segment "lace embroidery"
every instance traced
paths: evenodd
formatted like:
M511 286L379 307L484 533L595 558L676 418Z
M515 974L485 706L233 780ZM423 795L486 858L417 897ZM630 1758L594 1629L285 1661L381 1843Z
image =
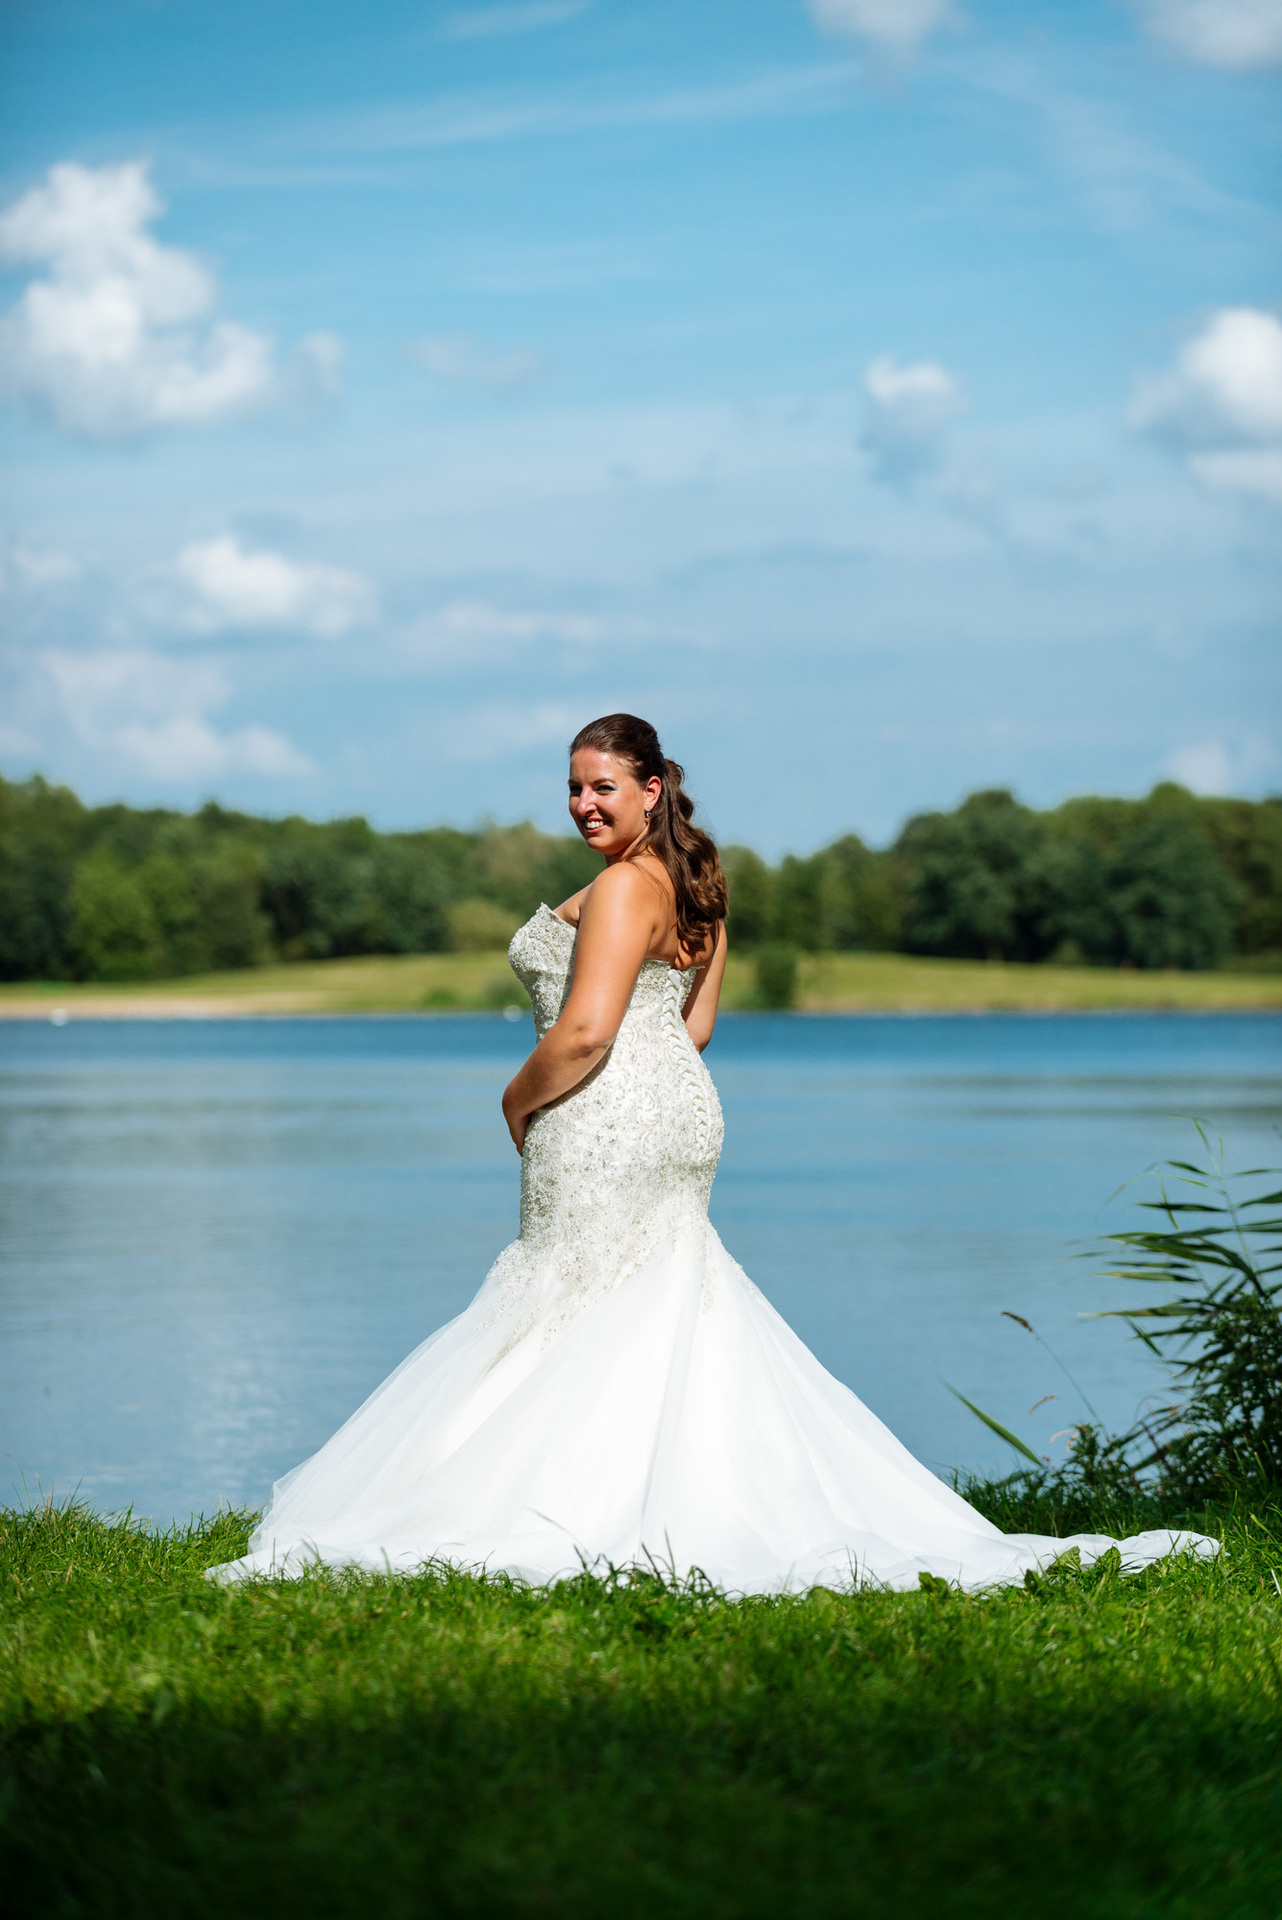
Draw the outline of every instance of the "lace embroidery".
M488 1325L508 1320L505 1354L536 1330L544 1344L682 1233L706 1239L708 1202L723 1139L722 1115L713 1083L680 1015L695 971L648 959L643 964L612 1048L579 1085L531 1118L522 1160L521 1235L499 1258L487 1279ZM540 1038L566 1004L578 932L544 904L511 941L509 960L529 994ZM704 1307L712 1303L706 1281Z

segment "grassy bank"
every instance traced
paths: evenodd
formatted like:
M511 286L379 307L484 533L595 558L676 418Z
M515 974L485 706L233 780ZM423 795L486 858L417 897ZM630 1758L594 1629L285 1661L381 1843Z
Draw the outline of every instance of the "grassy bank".
M442 1011L492 1009L525 1001L501 953L368 957L264 967L125 986L24 982L0 987L0 1016L46 1018L55 1007L85 1017ZM1168 973L927 959L897 954L836 953L801 956L797 1004L806 1011L905 1011L1282 1008L1282 973L1212 972ZM732 955L727 971L725 1005L735 1010L753 1006L757 992L753 964L748 956Z
M1191 1518L1226 1541L1217 1562L1175 1561L1124 1581L1109 1564L985 1598L935 1592L739 1602L586 1580L539 1595L462 1577L340 1580L222 1590L201 1580L202 1566L240 1551L246 1527L233 1516L165 1535L110 1525L73 1511L2 1516L4 1749L0 1805L11 1913L25 1915L354 1915L721 1916L1088 1916L1093 1920L1274 1920L1282 1909L1281 1508L1263 1503ZM979 1496L1008 1524L1030 1522L992 1490Z

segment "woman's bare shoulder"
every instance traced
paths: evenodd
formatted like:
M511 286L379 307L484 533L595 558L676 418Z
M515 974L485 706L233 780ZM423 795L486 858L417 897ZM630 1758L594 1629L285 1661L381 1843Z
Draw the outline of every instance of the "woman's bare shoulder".
M659 863L645 857L618 861L596 878L588 892L595 901L603 905L608 901L625 909L645 912L664 911L672 891L666 872Z
M652 912L663 913L670 904L671 884L661 863L649 859L620 861L607 868L590 883L555 909L559 917L578 927L590 897L601 906L611 905L648 914Z
M645 883L668 908L675 908L675 889L671 876L662 861L652 852L645 852L620 864Z

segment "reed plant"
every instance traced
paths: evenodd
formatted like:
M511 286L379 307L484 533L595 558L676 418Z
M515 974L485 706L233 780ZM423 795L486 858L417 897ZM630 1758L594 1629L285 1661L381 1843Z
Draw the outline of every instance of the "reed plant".
M1126 1432L1108 1433L1076 1379L1067 1375L1088 1417L1073 1430L1065 1463L1052 1468L1023 1439L950 1386L972 1413L1028 1463L999 1484L1008 1489L1005 1511L1051 1509L1081 1514L1111 1503L1147 1513L1149 1525L1165 1524L1168 1514L1205 1500L1234 1501L1255 1491L1282 1494L1282 1177L1279 1169L1257 1168L1225 1174L1223 1142L1193 1119L1203 1161L1168 1161L1148 1170L1158 1195L1138 1203L1160 1221L1108 1235L1084 1257L1103 1265L1106 1278L1160 1288L1164 1297L1109 1309L1095 1318L1120 1318L1168 1369L1169 1388L1146 1403ZM1038 1339L1037 1331L1020 1314L1005 1314Z
M1147 1410L1114 1446L1139 1472L1152 1470L1176 1496L1214 1495L1229 1483L1247 1479L1282 1488L1282 1170L1256 1167L1231 1177L1225 1174L1223 1143L1193 1122L1203 1153L1202 1162L1168 1161L1153 1173L1158 1195L1139 1204L1159 1221L1107 1237L1109 1277L1160 1289L1165 1297L1115 1309L1103 1317L1119 1317L1171 1369L1174 1398Z

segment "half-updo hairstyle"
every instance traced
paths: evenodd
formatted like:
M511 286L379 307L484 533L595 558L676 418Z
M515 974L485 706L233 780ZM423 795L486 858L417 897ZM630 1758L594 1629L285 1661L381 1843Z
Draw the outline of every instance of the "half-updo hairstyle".
M726 918L728 888L714 841L706 832L691 824L695 804L684 790L684 769L664 756L655 727L634 715L618 713L595 720L579 730L571 744L570 753L589 748L612 756L630 767L640 785L657 776L662 788L649 817L646 838L639 849L652 852L665 866L674 886L678 941L692 956L711 950L718 925Z

